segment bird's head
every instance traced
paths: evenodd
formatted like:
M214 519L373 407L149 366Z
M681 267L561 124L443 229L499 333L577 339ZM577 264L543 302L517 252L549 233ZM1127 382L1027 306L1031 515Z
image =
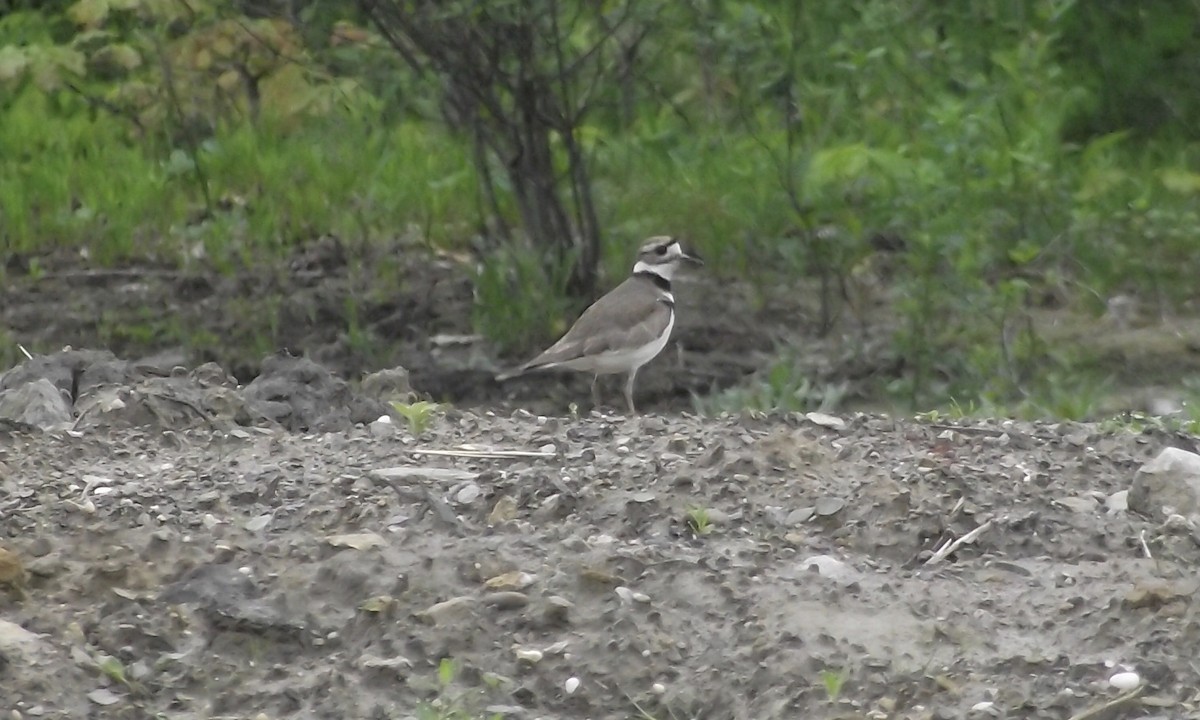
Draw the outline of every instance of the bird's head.
M697 256L684 250L676 238L669 236L655 236L646 240L640 248L634 268L634 272L651 272L669 280L683 265L704 265L703 261Z

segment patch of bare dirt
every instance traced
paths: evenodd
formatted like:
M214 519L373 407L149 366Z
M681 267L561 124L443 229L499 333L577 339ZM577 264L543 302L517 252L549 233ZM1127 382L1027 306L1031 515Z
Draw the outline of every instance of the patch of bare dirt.
M211 366L162 374L109 357L56 358L20 379L59 387L73 376L65 429L41 430L13 421L0 426L0 545L11 553L0 569L0 708L18 717L267 717L410 718L424 705L453 703L469 717L562 718L1200 718L1200 614L1196 599L1200 541L1194 517L1131 513L1124 500L1139 467L1169 446L1195 451L1194 438L1160 433L1104 432L1091 425L987 422L957 427L866 415L697 418L686 414L562 417L452 410L415 436L403 422L357 422L354 409L372 401L314 367L282 358L270 393L251 393ZM94 385L58 368L70 362L110 368ZM331 423L328 431L288 429L304 407ZM1128 693L1109 684L1114 673L1135 671L1139 686ZM448 686L437 677L446 659L457 668Z
M401 365L409 370L414 388L442 402L465 407L490 407L511 403L548 412L574 402L590 405L589 377L568 373L496 383L496 372L529 358L522 356L500 357L493 344L474 334L469 259L401 239L387 244L358 245L327 235L296 248L287 261L219 271L201 262L182 268L143 264L101 269L79 257L67 255L39 257L35 272L26 258L10 258L0 291L0 369L19 361L18 343L35 352L52 352L65 346L106 348L120 356L159 365L217 363L244 383L258 376L262 357L280 350L308 357L350 381L383 367ZM770 360L780 339L805 330L814 314L791 292L761 299L751 287L737 288L700 273L679 281L680 321L663 356L643 370L638 381L638 405L647 412L692 409L692 396L731 386ZM607 390L620 398L617 384Z

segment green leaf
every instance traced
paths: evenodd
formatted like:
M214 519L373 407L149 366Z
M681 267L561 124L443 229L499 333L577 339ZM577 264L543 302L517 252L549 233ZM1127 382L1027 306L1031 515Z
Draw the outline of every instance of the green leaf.
M1016 246L1009 250L1008 254L1011 261L1018 265L1024 265L1030 263L1040 255L1042 248L1036 244L1026 240L1022 240Z
M453 682L457 670L455 661L450 658L445 658L440 661L438 669L438 680L441 685L446 686Z
M869 166L870 152L864 143L854 143L820 150L814 155L809 166L807 182L815 188L822 188L828 185L855 179L863 174Z
M99 669L104 675L117 682L124 684L128 684L124 667L120 660L112 656L105 656L98 664Z
M68 16L79 25L89 27L101 24L110 12L109 0L80 0L67 9Z
M1165 188L1170 191L1178 194L1187 195L1195 194L1200 191L1200 174L1180 168L1165 168L1159 171L1159 178Z
M5 82L15 79L24 73L29 64L28 54L21 48L9 45L0 48L0 82Z
M31 48L30 57L30 69L37 84L44 90L55 90L62 85L63 70L80 77L85 74L85 59L82 53L74 49L62 46L44 46Z
M129 70L137 69L142 63L142 58L139 52L128 44L118 43L101 48L93 56L93 60L104 64Z

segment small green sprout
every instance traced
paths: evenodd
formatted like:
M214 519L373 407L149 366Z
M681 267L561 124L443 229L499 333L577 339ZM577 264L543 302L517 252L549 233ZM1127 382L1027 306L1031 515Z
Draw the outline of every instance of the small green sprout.
M712 529L708 510L702 507L696 506L687 510L687 521L689 525L697 535L707 535Z
M844 671L839 670L835 671L826 669L820 672L820 677L828 698L829 702L833 703L837 702L846 679Z
M420 401L412 403L391 402L392 407L396 412L407 420L410 432L415 436L423 434L431 424L435 413L442 409L441 404L425 401Z

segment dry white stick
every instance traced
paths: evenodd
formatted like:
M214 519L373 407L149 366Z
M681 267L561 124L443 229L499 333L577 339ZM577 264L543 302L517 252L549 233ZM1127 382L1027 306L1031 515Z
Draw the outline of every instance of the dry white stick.
M410 451L413 455L421 454L439 456L470 458L551 458L555 457L555 452L511 450L475 450L433 449L414 449Z
M29 352L22 344L18 343L17 346L20 351L28 360L32 360L33 356Z
M1069 720L1093 720L1094 718L1107 717L1111 711L1121 707L1129 703L1138 697L1144 690L1146 686L1141 686L1118 697L1110 701L1099 704L1086 709L1072 716Z
M1150 549L1148 546L1146 539L1146 532L1144 528L1140 533L1139 538L1144 554L1147 559L1153 559L1153 557Z
M953 553L963 545L974 541L993 524L993 519L989 519L977 527L956 540L947 544L935 552L924 564L931 565L938 563Z

